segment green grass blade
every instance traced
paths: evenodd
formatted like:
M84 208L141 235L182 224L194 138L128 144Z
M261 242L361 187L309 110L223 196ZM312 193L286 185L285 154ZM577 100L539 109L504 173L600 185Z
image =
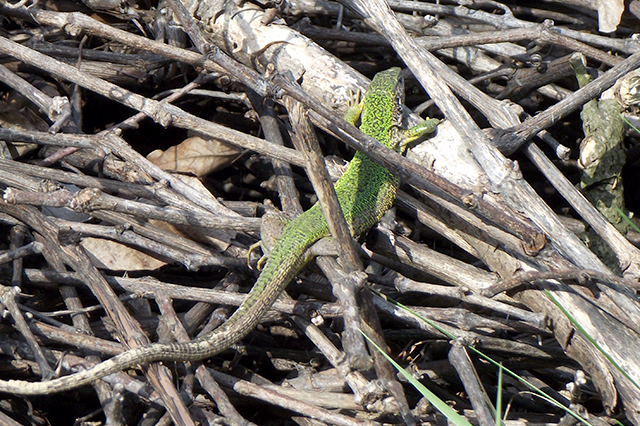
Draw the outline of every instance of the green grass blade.
M640 389L640 387L622 368L609 354L605 352L603 348L599 345L559 302L548 290L544 290L547 295L550 299L564 314L578 331L601 353L615 368L637 388Z
M495 426L503 426L502 415L502 397L503 375L503 367L501 362L499 365L498 375L497 392L496 396L495 417Z
M569 408L564 406L542 390L537 387L532 383L520 376L518 374L503 366L477 349L471 346L465 346L476 354L518 380L526 386L535 391L540 397L569 414L586 426L592 426L588 421L583 418L577 413ZM428 324L451 339L457 339L457 337L426 318L415 312L399 302L385 296L381 296L386 300L395 305L410 313Z
M465 418L461 416L452 408L434 394L402 367L398 364L387 354L372 341L365 333L359 330L368 341L372 345L410 382L425 398L449 420L457 426L472 426Z
M640 233L640 230L631 220L620 208L616 206L615 208L617 212L625 222L631 226L635 231Z

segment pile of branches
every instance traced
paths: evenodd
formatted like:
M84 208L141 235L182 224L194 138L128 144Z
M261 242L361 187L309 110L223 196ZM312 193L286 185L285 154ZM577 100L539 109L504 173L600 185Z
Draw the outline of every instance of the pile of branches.
M636 115L640 59L635 0L624 10L614 1L447 3L372 0L251 2L169 1L154 5L96 0L74 4L0 1L0 76L2 95L0 121L1 256L0 391L8 380L42 381L43 396L23 396L26 392L0 393L0 423L30 425L93 422L112 424L392 424L447 423L440 401L459 414L455 424L532 422L605 424L617 421L640 425L640 305L637 300L640 259L632 217L638 202L632 189L638 185ZM272 241L273 204L291 218L310 207L317 198L307 176L337 175L357 149L395 173L402 183L394 209L358 242L358 256L349 257L351 240L339 239L296 277L255 330L223 353L199 362L152 362L61 393L50 379L83 370L125 351L157 342L187 341L213 332L243 301L262 265L254 243ZM391 152L341 119L375 73L394 66L404 67L407 127L428 116L443 119L435 136L419 141L404 158ZM312 162L299 140L317 139L326 162ZM420 391L388 363L386 353L429 391Z

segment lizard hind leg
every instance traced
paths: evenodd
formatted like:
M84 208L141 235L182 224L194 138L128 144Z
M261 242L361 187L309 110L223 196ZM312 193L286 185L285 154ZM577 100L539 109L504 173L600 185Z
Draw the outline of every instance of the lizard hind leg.
M260 236L261 236L261 240L251 245L247 257L249 262L249 257L252 251L260 247L263 254L256 266L259 271L262 270L268 258L268 253L272 250L287 224L292 221L286 215L273 207L270 207L262 218Z

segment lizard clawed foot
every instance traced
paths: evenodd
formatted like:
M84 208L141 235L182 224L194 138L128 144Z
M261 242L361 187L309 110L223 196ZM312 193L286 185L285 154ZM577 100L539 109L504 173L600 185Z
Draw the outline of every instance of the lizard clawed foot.
M247 265L250 269L254 269L253 268L251 264L251 254L257 249L262 249L262 243L263 242L259 241L250 246L248 251L247 254ZM267 259L267 256L263 254L256 264L257 271L261 271L265 264Z
M409 146L418 139L427 134L434 132L436 128L443 120L433 118L429 118L416 125L408 129L399 129L400 135L399 151L402 155Z
M345 114L344 119L351 124L357 127L357 123L360 118L362 112L364 107L364 104L361 92L359 89L355 92L350 89L349 92L349 97L347 101L348 108Z

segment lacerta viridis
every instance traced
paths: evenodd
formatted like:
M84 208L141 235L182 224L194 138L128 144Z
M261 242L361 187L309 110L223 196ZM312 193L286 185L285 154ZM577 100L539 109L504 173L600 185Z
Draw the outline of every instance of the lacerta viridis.
M219 353L238 341L255 327L289 282L308 260L304 253L313 243L329 235L328 227L318 204L287 224L280 238L275 245L256 283L242 304L224 324L210 334L186 343L154 344L126 351L87 370L46 382L0 381L0 392L26 395L43 394L70 390L90 383L109 374L144 363L163 360L170 361L188 361L204 359ZM376 75L365 94L363 101L350 108L345 119L355 125L360 121L360 130L397 152L403 152L407 143L435 129L440 120L430 119L408 130L401 130L404 87L399 68L391 68ZM375 224L394 202L398 180L391 172L358 151L343 176L336 182L335 187L345 218L353 235L357 236Z

